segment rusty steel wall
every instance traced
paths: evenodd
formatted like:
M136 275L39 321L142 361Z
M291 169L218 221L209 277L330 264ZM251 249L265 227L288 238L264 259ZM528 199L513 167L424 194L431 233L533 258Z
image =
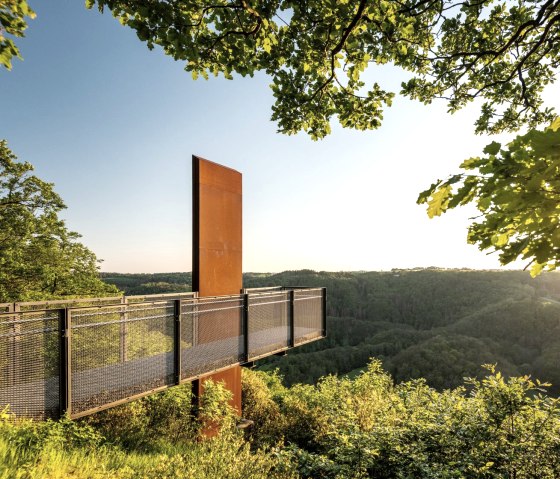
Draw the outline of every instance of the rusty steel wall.
M199 293L199 297L239 294L242 288L242 174L234 170L193 155L193 245L192 288ZM239 312L232 310L219 316L219 321L214 324L207 324L205 328L200 330L198 340L200 344L213 342L232 337L241 337L242 332ZM231 404L241 415L241 370L239 365L203 378L195 385L195 394L202 394L204 387L204 380L211 379L217 382L222 381L233 394Z
M198 291L200 297L235 294L239 294L242 287L242 176L239 172L198 157L193 157L193 291Z

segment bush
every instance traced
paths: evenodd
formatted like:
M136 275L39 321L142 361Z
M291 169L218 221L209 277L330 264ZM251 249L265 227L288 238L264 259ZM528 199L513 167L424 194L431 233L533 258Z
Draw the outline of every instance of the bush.
M279 403L286 390L281 383L281 378L275 373L267 373L259 371L254 371L244 368L242 372L242 408L244 417L253 421L253 426L247 431L247 437L254 447L264 448L277 445L283 442L285 431L287 427L286 417L281 412Z
M37 422L16 420L5 411L0 416L0 479L111 478L125 479L170 478L285 479L289 478L354 479L373 477L377 479L468 479L554 479L560 477L560 400L542 395L544 385L527 377L505 378L490 365L486 378L468 380L465 387L438 392L418 380L395 385L378 361L372 361L365 372L353 379L327 376L315 386L305 385L284 388L277 374L243 371L244 415L256 422L247 439L235 427L236 417L228 402L230 394L222 385L207 381L199 412L200 426L196 427L191 414L190 388L178 387L80 421ZM216 437L208 438L200 435L203 430L214 430Z

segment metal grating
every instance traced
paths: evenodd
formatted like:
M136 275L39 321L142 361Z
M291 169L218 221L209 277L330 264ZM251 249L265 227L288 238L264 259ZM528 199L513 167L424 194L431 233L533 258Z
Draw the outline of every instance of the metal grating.
M180 334L181 348L181 379L188 379L230 365L236 364L242 361L245 353L244 349L243 322L243 297L235 295L226 297L202 298L181 301L181 330Z
M101 308L85 308L71 311L71 414L77 414L86 411L170 384L174 383L173 341L174 336L174 301L108 306Z
M319 288L315 289L295 290L294 293L294 344L298 344L323 337L323 291Z
M9 404L10 411L19 416L40 419L58 416L59 410L59 316L57 311L38 311L34 312L0 313L0 409Z
M253 359L260 356L287 348L289 344L290 329L288 320L290 307L289 300L289 292L285 291L274 292L274 293L249 295L248 328L248 333L249 360Z

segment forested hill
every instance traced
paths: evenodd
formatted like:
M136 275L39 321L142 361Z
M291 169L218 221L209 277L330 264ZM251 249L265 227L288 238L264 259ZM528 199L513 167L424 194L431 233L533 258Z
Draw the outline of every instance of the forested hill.
M553 383L552 394L560 394L560 275L551 273L532 279L527 273L516 271L488 271L419 269L384 272L340 272L289 271L277 274L248 273L244 275L244 287L279 285L326 286L328 290L328 339L293 350L287 357L267 359L262 365L265 369L278 367L288 383L311 382L328 373L348 374L365 367L370 357L378 357L396 380L424 377L430 385L440 389L461 385L465 376L479 375L482 363L497 363L502 372L508 375L528 374ZM190 288L190 273L143 275L118 275L106 273L102 277L130 294L173 291Z

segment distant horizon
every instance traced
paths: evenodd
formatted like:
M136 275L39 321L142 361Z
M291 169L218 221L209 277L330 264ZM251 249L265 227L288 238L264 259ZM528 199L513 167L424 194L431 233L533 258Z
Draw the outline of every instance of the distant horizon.
M501 268L481 268L459 267L447 267L429 266L427 267L420 267L400 268L396 267L391 269L354 270L323 270L307 268L289 269L278 271L243 271L243 274L268 274L273 275L291 271L295 272L308 271L319 273L358 273L385 272L389 273L395 271L407 271L430 270L457 271L479 271L502 272L525 272L529 275L529 271L521 268L512 268L505 266ZM116 274L145 275L168 274L181 274L192 273L192 269L188 271L169 271L147 272L134 272L112 271L100 271L101 274ZM560 271L548 271L541 274L549 274L560 273Z

